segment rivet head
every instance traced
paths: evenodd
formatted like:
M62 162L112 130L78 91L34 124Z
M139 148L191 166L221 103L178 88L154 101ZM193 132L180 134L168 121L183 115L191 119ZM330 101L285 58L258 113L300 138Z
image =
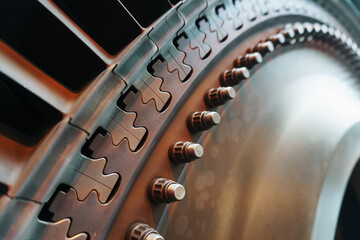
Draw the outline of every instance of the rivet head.
M273 43L274 47L278 47L276 46L281 45L285 43L286 41L286 40L283 34L279 33L277 34L272 35L266 39L268 40L266 41L271 41Z
M185 189L182 185L175 182L175 181L163 178L156 178L151 181L149 188L149 194L150 198L153 202L160 203L169 203L182 200L185 196Z
M267 54L273 52L275 49L274 45L271 41L267 41L265 42L259 43L254 47L253 52L259 52L262 56L263 57Z
M207 107L209 108L213 108L221 105L226 103L226 102L235 98L236 94L236 92L234 88L230 87L221 87L217 88L213 88L208 91L204 96L204 100Z
M127 235L126 240L164 240L164 238L154 229L147 224L138 222L136 223L135 223L130 227Z
M337 29L335 29L334 34L331 41L332 41L332 44L337 47L340 45L341 45L342 41L341 37L342 35L341 31Z
M205 115L205 122L210 123L210 125L218 125L220 123L221 119L220 115L216 112L210 112L206 114Z
M307 35L312 34L313 30L313 25L311 23L307 22L306 22L302 24L304 29L304 34Z
M303 35L304 35L305 31L305 29L302 23L296 22L293 26L293 27L295 34L295 35L297 38Z
M263 59L260 53L256 52L252 53L249 53L244 56L242 56L238 58L234 61L234 67L238 68L242 67L246 67L247 69L251 69L256 65L262 62Z
M235 89L231 87L225 87L220 90L220 95L222 99L226 100L230 100L235 98L236 94Z
M283 44L290 44L292 45L296 43L296 34L293 28L288 28L283 30L282 29L281 33L285 38L285 43Z
M169 157L172 162L177 163L185 163L193 161L202 157L204 153L204 151L201 145L196 143L179 141L172 145L169 149Z
M328 33L328 27L326 25L318 23L315 23L313 24L314 38L319 39L323 39Z
M304 29L304 42L305 40L307 41L311 41L313 37L314 32L312 23L306 22L302 24Z
M202 111L204 112L197 112L191 113L188 117L187 121L188 127L191 132L199 132L207 130L214 126L219 124L221 120L221 119L220 115L216 112L206 111Z
M152 233L147 236L146 237L144 240L164 240L164 239L161 235L154 233Z
M201 145L199 144L190 144L187 148L185 152L185 156L186 155L188 159L198 159L202 157L204 152L204 151Z
M242 67L238 68L234 68L231 70L226 70L220 77L220 82L222 86L234 86L238 84L242 81L250 77L250 73L248 69L245 67Z
M185 196L185 189L181 184L173 183L175 184L170 184L170 185L167 190L167 195L169 195L172 200L178 201L182 200Z

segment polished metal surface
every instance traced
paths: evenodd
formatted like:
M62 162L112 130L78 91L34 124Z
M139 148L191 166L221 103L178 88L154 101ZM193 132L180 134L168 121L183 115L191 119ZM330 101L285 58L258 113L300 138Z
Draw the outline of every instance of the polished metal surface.
M204 100L207 107L212 108L219 106L226 103L226 102L235 98L236 94L235 89L231 87L221 87L217 88L213 88L208 91L204 96Z
M201 145L196 143L186 142L178 142L169 147L169 158L175 163L184 163L193 161L198 159L202 157L204 153L204 151Z
M152 233L147 236L146 237L144 240L164 240L164 239L161 235L154 233Z
M244 56L239 57L239 58L234 61L234 67L238 68L243 67L247 67L245 68L251 69L256 65L262 62L263 60L262 56L260 53L256 52L254 53L249 53Z
M283 24L296 21L317 21L338 24L317 6L307 3L285 5L283 1L204 1L196 1L196 9L188 0L175 6L118 56L109 57L82 32L76 29L75 34L108 63L108 68L80 94L70 94L52 82L48 87L41 78L52 81L49 77L38 73L39 69L31 68L31 82L26 87L59 109L65 115L63 121L54 128L39 146L24 150L31 162L27 163L14 158L15 171L11 172L10 189L1 199L0 228L0 237L8 238L26 235L30 238L100 239L105 237L131 191L138 191L134 185L137 179L147 175L146 184L155 176L142 171L149 157L179 110L204 78L232 48L247 41L249 36L263 30L273 33L279 28L274 22ZM183 168L192 172L179 178L194 181L192 188L208 189L215 182L223 185L208 192L195 193L189 197L196 200L184 211L173 210L169 216L171 221L187 213L196 214L201 209L218 209L196 215L190 227L200 225L200 232L190 229L182 218L179 224L182 228L166 235L177 234L186 227L186 238L211 238L222 239L236 233L246 239L261 239L265 230L267 238L278 237L286 230L293 234L308 236L311 214L316 211L313 203L311 212L305 212L306 198L287 189L278 192L275 188L275 196L267 193L274 190L273 184L299 187L310 199L320 189L321 173L315 178L312 172L306 172L313 162L303 165L293 162L308 150L307 158L314 157L318 161L335 146L335 142L357 115L337 106L339 102L352 103L336 84L352 78L341 75L347 70L335 72L337 65L315 56L323 65L300 66L289 73L288 65L308 58L296 54L280 64L276 61L270 70L261 76L263 56L272 53L274 47L287 43L293 45L306 39L304 26L289 24L288 28L271 37L264 43L254 42L249 46L251 50L237 60L237 69L230 70L221 82L223 86L240 85L241 101L226 105L227 109L233 106L237 109L221 114L228 120L211 134L217 140L211 145L208 134L191 133L166 145L165 160L156 171L156 176L161 176L168 167L175 172L166 178L176 179ZM331 26L321 25L314 37L324 40L317 45L339 43L339 64L349 59L358 70L359 54L349 35L339 34ZM147 224L136 225L132 230L139 228L142 232L141 240L164 239L154 230L164 209L160 206L150 205L145 197L140 200L145 209L126 221L144 220ZM208 130L210 125L220 124L220 116L214 112L205 114L197 126L190 124L193 132ZM172 199L179 200L184 198L184 186L170 183L167 190ZM12 63L12 59L20 59L21 65L32 65L14 53L3 62L13 64L10 73L15 76L24 69ZM42 1L45 6L68 26L75 27L55 5ZM221 106L234 97L230 87L210 107ZM337 121L327 105L317 105L319 96L331 103L331 109L344 117L344 121ZM322 95L330 85L337 91L330 91L332 96L341 96L334 102ZM332 178L327 177L322 194L326 200ZM218 200L206 205L211 196L209 192L216 189L223 194L216 194ZM298 78L309 72L313 73L320 69L319 76L304 80ZM341 194L349 167L342 176L337 194ZM199 182L193 172L202 174L204 169L210 172ZM205 154L206 160L192 165L181 164L201 158ZM249 79L249 71L244 66L256 71L259 66L261 71ZM245 208L236 213L229 211L237 207L234 199ZM301 188L303 182L310 184L312 178L312 191ZM216 72L216 83L206 89L219 87L218 77L222 70ZM334 210L328 220L333 226L337 214ZM283 89L293 77L296 87ZM213 223L193 222L203 216ZM322 229L313 239L326 239ZM208 159L208 149L216 158L217 163ZM290 209L303 210L303 215L290 213ZM298 166L296 174L290 174L293 165ZM207 108L203 105L191 111L202 111ZM266 197L278 204L274 206L265 201ZM243 164L238 159L246 156L249 160ZM182 133L186 131L185 121L181 121ZM17 82L26 83L24 73ZM234 160L231 149L239 149ZM336 210L340 200L338 196L333 205ZM321 213L315 213L321 224L323 218ZM335 78L323 78L323 71ZM286 161L282 154L292 157L292 161ZM10 148L12 158L19 153ZM228 138L232 138L237 144L228 144ZM204 90L197 97L203 102ZM42 214L48 210L53 214L46 217ZM167 151L170 144L181 140L185 142L178 142ZM3 57L8 49L1 47ZM83 156L83 148L88 154L94 156ZM205 230L210 225L215 232ZM204 150L198 141L207 145ZM349 92L356 89L355 82ZM282 198L293 201L283 203ZM297 228L291 224L297 220ZM306 177L307 182L298 180ZM208 233L200 235L203 229ZM292 235L285 239L297 238ZM123 211L133 211L131 207ZM325 159L321 166L326 167ZM318 113L329 114L324 117ZM131 225L124 224L121 229ZM218 144L224 144L220 150Z
M221 121L221 119L220 115L216 112L202 111L204 112L198 112L190 113L187 121L189 130L193 132L199 132L203 131L208 130L214 126L218 125Z
M184 185L187 189L187 197L176 205L168 206L166 220L162 221L160 232L167 239L324 239L332 239L334 236L341 198L346 186L346 181L359 157L359 149L356 138L359 138L360 113L356 109L360 108L360 90L359 85L352 74L334 58L330 58L317 50L298 49L284 54L265 63L252 75L251 79L238 88L238 96L221 111L222 122L219 126L204 134L201 143L206 150L202 159L192 163L183 173ZM302 59L301 64L288 65L287 62Z
M156 178L151 181L149 188L149 195L151 200L156 203L169 203L182 200L185 196L185 189L182 185L177 183L174 181L168 179L162 178Z
M170 194L171 198L177 201L178 201L182 200L185 196L185 188L180 184L172 184L168 187L167 191L169 196Z
M242 81L249 78L250 77L250 73L247 67L240 66L239 68L234 68L231 70L227 70L221 75L220 76L220 82L222 86L233 86L238 84Z
M262 57L265 57L265 55L274 51L275 49L274 45L271 41L267 41L265 42L261 42L259 43L253 48L248 49L247 52L252 53L256 52L260 53Z
M271 41L273 43L274 47L276 47L281 44L284 44L285 43L285 39L284 35L280 34L275 34L277 35L271 35L268 39L267 37L267 41Z
M144 175L140 176L138 181L134 188L133 192L137 193L141 195L142 193L142 187L140 183L145 179L150 176L158 172L157 167L161 168L165 172L164 170L170 166L166 166L161 162L165 160L163 159L165 158L158 159L162 155L161 152L157 151L156 152L155 158L156 160L154 165L154 161L148 161L150 162L146 165L148 166L152 166L144 169ZM120 214L116 224L114 225L121 227L119 224L130 221L125 217L123 216L130 216L134 218L138 218L138 216L134 216L134 215L131 211L132 208L135 213L140 213L139 209L148 209L149 205L146 203L139 201L137 201L133 202L134 198L138 198L135 196L137 195L130 197L129 198L131 202L129 203L130 202L125 203L125 205L124 209ZM158 221L158 215L161 211L163 209L159 208L161 209L154 207L156 208L151 208L153 212L152 214L150 213L148 212L146 213L140 215L148 220L146 222L152 223L150 224L156 225ZM173 133L176 138L171 141L169 141L167 145L171 142L175 142L175 140L180 139L188 139L187 135L184 136L184 132L182 128L180 135L178 131L177 130L177 134L172 131L168 130L172 133ZM200 106L195 103L196 102L193 97L190 97L192 98L187 100L193 105L198 107L196 108L191 111L185 112L181 113L187 115L188 113L198 109L203 107L205 106L201 105ZM311 42L313 43L307 45L307 47L320 47L322 44L321 40L320 42ZM111 234L110 235L112 240L116 235L113 234L119 233L120 235L122 231L118 229L115 230L115 227L114 227ZM164 220L168 215L167 211L164 214L164 218L160 220L160 226L164 226L163 225L166 220ZM293 43L296 44L300 38L300 35L298 40L298 38L294 36L292 39L288 38L287 40L294 40ZM172 169L176 175L177 176L179 169L176 167L172 165ZM183 122L180 121L174 124L181 128L183 126ZM194 135L193 134L190 138L198 140L199 134L198 136ZM220 72L218 68L222 66L218 66L217 68L217 72ZM261 69L261 64L260 67L257 67L256 70ZM172 158L172 154L170 154L170 158ZM168 135L165 139L169 138L169 136ZM233 55L236 53L230 53ZM198 96L200 94L198 94L194 96ZM245 47L244 51L247 49ZM166 173L169 175L169 172ZM246 82L243 83L246 84ZM205 89L202 90L205 91ZM180 112L179 115L181 115ZM172 151L169 152L172 153ZM327 44L329 43L324 43ZM167 156L166 159L167 161ZM154 213L153 217L152 216Z
M143 223L135 223L130 227L129 232L129 236L125 239L132 240L164 240L164 238L155 230L148 225Z

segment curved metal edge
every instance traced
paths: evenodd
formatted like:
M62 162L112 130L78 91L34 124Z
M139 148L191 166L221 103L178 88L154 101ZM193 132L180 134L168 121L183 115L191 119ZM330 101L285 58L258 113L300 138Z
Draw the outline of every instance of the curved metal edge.
M323 240L334 239L338 218L347 184L353 170L360 157L360 123L357 123L350 129L348 131L339 142L333 153L329 163L317 206L311 239L314 240ZM329 230L333 228L333 231Z
M142 59L143 61L145 60L143 59ZM145 150L144 149L144 151L145 151Z

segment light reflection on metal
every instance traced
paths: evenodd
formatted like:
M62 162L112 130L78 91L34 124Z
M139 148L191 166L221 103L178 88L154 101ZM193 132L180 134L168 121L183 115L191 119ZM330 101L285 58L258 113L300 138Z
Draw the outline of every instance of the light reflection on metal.
M353 128L360 120L360 112L353 109L360 109L360 90L352 74L334 60L311 50L295 50L267 62L253 74L251 80L238 88L239 96L232 101L221 114L223 118L221 124L209 133L205 133L201 143L205 150L204 159L195 162L187 169L184 183L191 194L183 201L173 206L169 206L166 229L161 228L160 232L166 239L178 239L186 236L190 239L264 239L264 236L271 236L276 239L291 239L293 235L307 240L313 235L313 239L331 239L335 231L338 211L346 182L343 175L336 191L338 197L329 204L322 195L328 197L332 190L334 166L341 163L341 157L345 157L344 149L353 155L347 157L348 164L342 168L349 174L359 155L358 144L351 144L352 139L360 137L359 126ZM331 229L315 230L314 220L324 218L326 211L327 223L331 223ZM285 69L281 66L295 58L302 58L301 66L292 65ZM339 155L337 163L332 162L334 152ZM344 142L344 134L351 136ZM324 178L326 186L322 189ZM196 230L192 226L200 226ZM322 214L314 213L321 210Z

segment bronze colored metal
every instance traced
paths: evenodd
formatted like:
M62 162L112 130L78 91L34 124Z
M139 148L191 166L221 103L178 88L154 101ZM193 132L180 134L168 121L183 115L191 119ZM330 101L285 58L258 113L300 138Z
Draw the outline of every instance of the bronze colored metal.
M272 35L265 40L267 41L271 41L273 43L274 47L276 47L285 43L286 40L283 34L279 33L277 34Z
M191 98L187 99L188 103L188 108L195 105L197 107L190 110L192 111L186 111L176 112L181 120L173 123L172 126L176 126L176 128L169 128L168 132L164 137L162 142L157 147L154 154L149 161L133 189L131 194L119 216L117 222L112 231L120 234L125 231L117 229L120 227L121 229L121 224L128 221L130 215L134 220L139 218L138 214L143 212L147 213L141 214L141 218L147 220L144 222L153 222L154 225L161 224L165 225L165 231L169 231L168 234L177 234L174 232L174 228L168 228L167 222L164 222L161 218L161 222L157 221L159 213L163 211L161 207L152 205L146 202L138 200L135 204L133 200L139 198L144 191L143 186L148 184L143 184L148 182L152 177L157 176L159 171L166 173L167 177L173 178L171 174L174 174L174 179L178 178L182 169L177 166L179 165L171 165L171 169L168 164L164 164L164 160L168 160L165 158L161 158L162 154L162 150L164 150L164 146L160 146L165 144L165 148L176 139L173 139L174 135L177 136L181 136L181 139L191 140L187 135L187 131L183 131L183 126L182 124L187 113L193 111L197 109L201 109L203 102L200 103L196 102L196 97L191 96ZM200 60L198 54L192 54L187 52L187 56L184 61L191 62L195 62ZM215 82L210 78L205 81L206 88L195 90L198 92L203 92L211 86L217 87ZM206 164L206 161L197 161L196 164L192 163L193 164L186 165L189 167L196 165L199 169L195 171L193 166L192 168L194 176L197 172L201 170L203 164ZM245 98L247 91L251 90L252 81L248 83L241 87L245 87L247 85L246 89L240 88L241 92L242 90ZM241 105L237 105L238 109L243 108L251 109L254 107L259 107L255 101L252 106ZM202 232L198 231L193 231L193 235L192 239L201 239ZM251 122L252 118L247 118L253 116L252 114L256 114L256 112L249 112L247 117L244 120ZM171 79L167 72L160 72L166 76L163 78L169 80L163 83L170 82ZM186 201L182 201L182 202L168 206L172 209L177 206L185 204ZM175 214L173 220L176 221L178 217L182 216L180 211ZM195 201L197 201L197 196L189 195ZM220 67L219 67L212 72L216 72L222 71ZM235 126L240 122L234 122L231 126ZM177 237L173 235L172 239L177 239ZM220 163L219 168L224 164L218 161ZM253 42L257 42L261 39L257 39ZM188 176L190 172L186 172L186 176ZM228 129L229 125L224 128L224 129ZM216 135L213 135L215 142ZM229 116L233 113L229 111ZM243 195L237 199L242 199ZM213 205L214 206L218 203L214 202ZM178 227L182 223L176 224ZM227 134L223 134L223 136L228 136ZM231 227L231 224L225 225ZM215 52L217 48L213 48ZM253 99L249 98L249 102ZM213 154L217 154L215 150ZM113 236L115 240L115 234L111 236ZM224 125L221 123L220 127ZM195 207L191 205L192 209ZM150 211L145 211L151 209L151 213ZM211 214L212 210L208 212ZM241 50L245 52L245 49ZM195 68L194 71L198 71ZM233 139L237 141L237 138ZM220 231L217 233L221 234ZM185 47L185 45L180 45ZM210 59L212 56L210 54ZM207 154L211 153L209 151ZM212 170L215 168L211 168ZM240 178L243 176L239 176ZM206 208L208 207L206 204ZM221 230L225 230L224 228ZM222 182L218 181L220 183Z
M152 201L156 203L169 203L178 201L182 200L185 196L185 188L180 184L172 180L171 180L164 178L156 178L151 181L151 182L149 186L149 196Z
M164 240L164 238L155 230L148 225L143 223L135 223L130 227L128 237L127 235L126 240Z
M328 31L328 29L326 25L318 23L314 23L313 26L314 33L314 37L318 38L316 39L321 39L325 37L326 39L326 35Z
M226 70L220 77L220 82L222 86L234 86L238 84L242 81L250 77L250 75L249 70L245 67L242 67L238 68L234 68L231 70Z
M168 207L170 214L159 225L158 230L167 239L180 239L187 238L187 232L192 231L191 239L251 239L262 240L271 235L276 239L335 239L331 236L335 231L337 206L342 200L337 195L347 184L341 177L341 184L333 178L342 169L350 170L349 164L357 161L360 153L353 144L358 137L359 131L347 140L346 147L337 145L349 129L352 134L352 125L359 121L359 115L337 101L353 103L359 102L358 89L351 86L357 81L342 75L339 79L335 72L346 72L336 59L312 49L302 49L298 51L289 51L269 61L252 75L252 79L238 88L238 96L228 106L219 108L223 119L220 125L202 135L202 145L205 151L204 158L187 165L184 183L188 193L186 199ZM296 57L306 58L308 73L297 69L298 65L289 65L288 69L283 69L284 65ZM196 105L193 101L201 91L197 91L184 108ZM178 133L174 128L182 128L178 122L169 129L169 134ZM303 96L299 91L306 93L313 92L305 104ZM336 161L331 160L336 147L339 154ZM322 228L313 227L314 222L318 217ZM196 228L197 222L206 227L206 232ZM323 121L323 116L330 114L331 120ZM264 76L267 72L274 81L269 81ZM182 231L176 231L185 223L187 227ZM345 154L355 152L344 161ZM327 171L329 165L333 165L332 173ZM347 89L340 93L336 86ZM312 73L321 78L307 77ZM331 65L331 71L326 68L329 61ZM328 188L321 189L325 181ZM206 81L212 79L212 71ZM315 94L324 90L320 97ZM185 140L184 135L178 137ZM334 94L340 98L334 99ZM318 204L321 198L322 205Z
M187 52L191 49L190 45L186 46L182 45L187 51L179 49L180 53L171 45L174 38L182 31L187 32L188 25L194 25L194 21L188 22L189 19L183 19L184 22L179 23L179 27L174 31L170 31L165 28L160 30L155 26L151 28L153 32L149 35L154 42L152 50L156 50L145 54L145 49L131 49L132 51L124 51L124 53L131 52L131 54L138 57L140 64L133 64L135 61L127 61L132 67L128 69L136 69L130 73L136 76L147 67L152 68L149 65L149 59L153 60L159 53L162 54L166 62L162 66L158 65L151 74L162 79L162 84L160 90L160 80L155 84L149 80L145 84L150 84L149 88L140 89L140 93L127 95L124 101L127 109L135 110L137 116L135 121L148 130L147 139L142 141L144 145L139 149L132 148L131 140L125 139L115 146L109 134L100 137L91 145L95 155L99 155L107 160L104 173L110 173L117 172L121 177L121 183L118 191L114 192L112 200L104 204L101 203L101 199L95 188L84 201L81 202L74 189L67 193L59 193L54 203L51 207L55 214L55 219L59 219L70 218L72 222L68 234L61 233L60 237L72 235L76 232L83 231L89 238L94 239L104 238L107 233L108 227L110 223L115 217L114 215L118 213L124 204L130 191L135 190L133 187L140 174L144 165L149 165L147 163L149 156L153 151L170 123L177 112L175 110L180 108L185 102L191 93L193 89L197 88L204 75L204 66L209 68L217 64L216 60L222 58L234 50L229 50L231 45L234 45L236 41L243 39L243 31L253 35L252 31L259 31L261 24L268 24L267 27L271 28L270 23L274 23L268 20L280 19L278 23L282 23L289 20L293 21L300 18L315 20L317 17L306 12L300 12L299 7L288 10L291 13L285 13L281 8L277 8L276 14L272 11L265 17L260 16L256 18L252 18L244 23L244 30L238 31L224 27L229 20L224 18L225 14L217 16L214 13L215 4L208 0L206 5L206 9L202 9L200 13L199 9L194 9L194 15L197 15L196 18L203 17L209 20L205 25L209 29L200 29L206 36L200 40L212 48L205 62L201 60L199 54L195 55ZM197 158L203 155L203 148L198 144L185 142L180 151L182 159L176 159L187 162L193 158ZM259 104L248 96L246 96L249 101L238 109L247 108L253 109L245 114L253 115ZM65 160L69 160L69 150L74 148L73 142L69 142L68 148L63 151L54 152L56 156L61 156ZM159 105L157 102L161 101L156 99L160 93L166 91L166 100L168 99L170 93L171 95L171 101L168 106L165 100ZM164 239L155 232L152 232L147 235L143 235L142 240L146 240L155 239L159 240ZM46 161L52 171L51 175L55 177L57 171L62 172L62 165L48 164L48 161ZM183 166L177 166L171 165L172 170L175 172L174 177L166 175L167 178L176 179ZM81 130L83 135L91 135L93 131L71 122ZM163 161L162 165L156 171L163 171L170 165L169 161ZM172 18L161 19L162 25L172 25ZM137 84L133 81L125 78L127 88ZM205 88L218 87L218 78L210 85ZM91 110L98 110L104 107L101 105L93 106L89 104ZM117 63L122 56L115 56L109 63ZM182 65L188 64L193 70L190 75L189 68L178 67L179 63ZM42 193L50 190L42 186L35 193ZM44 141L43 148L52 147L54 144ZM160 33L160 41L155 41L154 32ZM345 45L345 41L341 41L346 52L350 44ZM161 109L161 105L168 108L162 113L157 112ZM51 101L58 106L66 106L61 102ZM88 92L86 91L75 96L85 97ZM186 137L181 134L181 139L189 140L194 136ZM163 42L168 42L171 46L167 48L163 47ZM105 102L102 98L96 99L95 103L101 103ZM155 175L150 176L145 174L148 178L146 181L146 187L149 180L153 178ZM176 13L170 16L177 16L177 8L173 8L172 13ZM35 201L33 195L29 195L29 201ZM25 227L35 221L29 221L23 225ZM95 84L90 86L98 89L102 88ZM151 226L156 226L159 222L155 220L150 220L155 222ZM226 37L222 38L218 37L225 32ZM223 70L215 69L216 75ZM235 122L231 127L238 126L239 122ZM180 54L175 59L172 53ZM42 200L37 205L42 205L46 202ZM4 231L0 231L0 238L7 235L2 235ZM31 232L31 230L23 230L23 227L20 231ZM145 31L144 35L148 38L149 34ZM149 206L147 201L141 205ZM27 172L33 172L32 169L26 169ZM168 191L177 191L173 187ZM34 166L38 163L34 161L31 165ZM100 96L109 94L101 92ZM243 50L236 55L244 54ZM93 94L89 94L89 98L93 98ZM200 105L204 104L200 97ZM78 101L79 105L83 105L82 101ZM98 126L98 124L91 123L92 126ZM245 176L250 176L250 173L246 172ZM255 95L261 97L258 91ZM160 208L153 207L159 212ZM19 229L12 228L11 232ZM297 39L290 39L295 43ZM220 7L224 10L228 9L227 5L226 8ZM151 99L155 101L148 101L145 99ZM144 216L136 216L136 218L141 218ZM139 45L140 41L133 44ZM76 146L76 151L81 148ZM202 89L201 94L202 95L205 89ZM271 123L279 121L267 121ZM39 156L36 160L42 160ZM186 176L192 176L186 172ZM241 201L245 195L241 195L241 200ZM282 117L283 115L280 114L276 116ZM28 193L27 188L23 191ZM258 170L261 171L262 164ZM133 222L134 218L128 220ZM0 224L2 230L4 225ZM328 31L331 36L331 29ZM145 91L152 91L152 92L145 93ZM119 82L124 82L120 78ZM283 109L279 107L275 110ZM63 113L68 113L64 109ZM270 133L274 129L269 129ZM15 200L19 196L14 196ZM246 223L251 223L251 219ZM164 145L167 149L168 144ZM189 230L188 237L191 235ZM126 64L117 64L121 66ZM171 81L175 79L180 81ZM258 138L260 142L263 139ZM171 156L175 155L173 151ZM42 97L46 98L47 94ZM267 148L262 151L266 152ZM279 2L279 6L283 4ZM186 116L189 111L184 114ZM229 190L233 193L233 189ZM9 215L13 215L11 211ZM222 234L218 236L224 237ZM123 235L120 239L124 239ZM172 139L171 143L175 142ZM103 164L100 168L103 169ZM5 217L0 220L5 220ZM129 226L129 223L124 226ZM42 232L37 230L37 233ZM183 122L185 126L185 121L181 121ZM186 127L182 125L179 127ZM233 168L226 168L231 170ZM331 25L333 20L330 21ZM100 124L99 126L105 127ZM181 4L187 4L185 2ZM270 7L269 9L275 9ZM155 94L157 96L151 96ZM312 146L316 146L314 143ZM214 150L214 154L217 152ZM46 173L46 171L40 171ZM264 179L266 176L262 176ZM127 231L121 231L124 233ZM33 215L37 216L38 214Z
M234 88L230 87L220 87L218 88L213 88L208 91L204 96L204 100L207 107L211 108L219 106L225 103L230 100L235 98L236 94L236 92Z
M234 67L238 68L245 67L250 70L251 69L256 65L262 62L263 60L263 59L260 53L256 52L254 53L250 53L245 55L238 58L234 61Z
M174 162L175 163L184 163L193 161L202 157L204 153L204 151L201 145L199 144L188 142L178 142L174 144L169 148L169 154L170 160Z
M247 50L247 53L252 53L259 52L262 56L263 57L267 54L273 52L275 49L274 45L271 41L267 41L265 42L261 42L259 43L254 47Z
M293 45L296 43L296 34L293 28L286 28L283 30L281 30L281 32L284 36L285 37L285 41L284 45L290 44Z
M191 132L199 132L207 130L214 126L219 124L221 120L221 119L220 115L216 112L202 111L204 112L196 112L192 113L188 116L187 123L188 127Z

